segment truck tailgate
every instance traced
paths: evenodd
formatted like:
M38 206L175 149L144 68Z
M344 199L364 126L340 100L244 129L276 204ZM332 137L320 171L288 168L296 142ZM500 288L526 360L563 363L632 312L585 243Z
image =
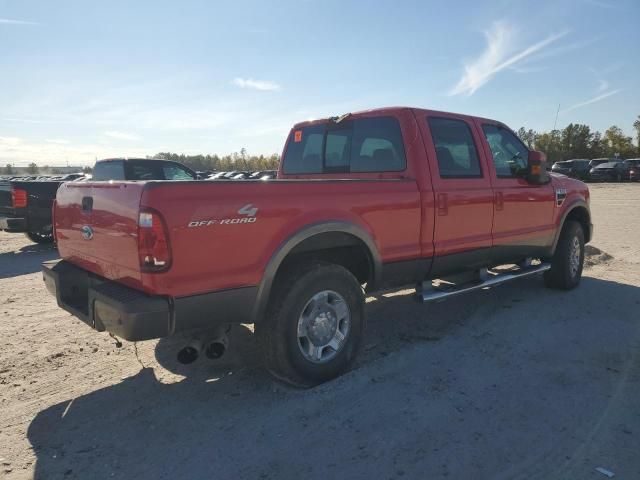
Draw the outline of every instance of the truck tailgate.
M55 218L55 226L60 256L82 268L109 279L116 280L135 288L141 288L141 275L138 257L138 216L140 201L145 183L133 182L108 183L102 182L82 183L66 183L61 186L56 197Z

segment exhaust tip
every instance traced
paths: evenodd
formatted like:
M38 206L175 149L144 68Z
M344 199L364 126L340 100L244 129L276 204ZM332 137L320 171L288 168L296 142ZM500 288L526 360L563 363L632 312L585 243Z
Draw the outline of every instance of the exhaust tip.
M192 346L186 346L178 352L177 357L178 362L182 364L190 364L196 361L199 355L199 350Z
M221 358L224 354L226 350L226 346L224 342L219 342L215 341L217 342L212 342L206 347L205 352L206 357L213 360Z

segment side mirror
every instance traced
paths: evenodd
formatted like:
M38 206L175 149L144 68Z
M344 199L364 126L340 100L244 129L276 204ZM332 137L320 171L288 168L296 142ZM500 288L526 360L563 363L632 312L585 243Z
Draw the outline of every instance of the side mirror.
M548 172L546 156L544 153L537 151L530 151L528 156L526 180L532 184L542 185L550 182L551 178Z

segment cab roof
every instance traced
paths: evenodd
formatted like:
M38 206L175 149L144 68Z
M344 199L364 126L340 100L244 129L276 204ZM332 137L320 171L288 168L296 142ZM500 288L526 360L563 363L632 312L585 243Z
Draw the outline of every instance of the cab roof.
M482 121L497 122L494 120L481 117L457 113L432 110L414 107L400 106L390 106L340 114L333 117L327 117L299 122L294 125L293 128L299 128L316 124L325 123L335 119L342 117L348 118L375 115L373 116L394 115L407 110L413 111L414 113L422 115L453 115L464 118L471 119L477 119Z

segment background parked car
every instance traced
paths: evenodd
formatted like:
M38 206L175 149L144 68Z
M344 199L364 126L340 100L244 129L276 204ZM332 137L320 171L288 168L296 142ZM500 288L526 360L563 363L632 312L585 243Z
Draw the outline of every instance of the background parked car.
M589 169L593 168L599 165L610 162L615 162L619 160L615 158L596 158L598 159L594 159L590 160L589 165Z
M612 181L621 182L625 180L629 180L630 175L629 171L630 171L629 165L624 161L615 161L603 163L600 164L590 170L590 179L594 181Z
M629 159L624 161L629 167L629 181L640 181L640 158L636 158L634 159Z
M588 159L572 159L570 160L555 162L550 170L555 173L559 173L574 178L584 180L588 179L589 175L590 167L589 168L590 160Z

